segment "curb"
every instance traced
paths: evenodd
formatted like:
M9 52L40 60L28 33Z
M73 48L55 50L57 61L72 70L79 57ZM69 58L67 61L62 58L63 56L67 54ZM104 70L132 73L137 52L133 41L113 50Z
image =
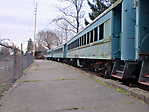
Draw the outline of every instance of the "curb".
M108 79L105 79L101 77L99 77L95 75L91 75L90 73L86 73L86 75L95 80L97 80L101 81L106 84L110 87L112 87L116 89L120 88L121 89L126 92L127 92L128 97L129 96L132 96L143 101L145 103L149 105L149 92L147 91L141 90L143 89L135 88L131 88L127 86L123 85L119 82Z

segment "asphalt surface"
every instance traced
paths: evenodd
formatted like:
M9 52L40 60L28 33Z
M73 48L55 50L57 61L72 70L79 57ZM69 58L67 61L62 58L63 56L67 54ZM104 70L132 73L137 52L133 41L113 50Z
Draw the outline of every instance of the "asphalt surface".
M45 61L39 60L34 62L34 64L27 70L26 74L21 79L17 81L16 85L11 89L8 92L1 100L1 105L0 112L149 112L149 106L142 101L119 92L115 91L115 89L101 85L94 80L88 77L85 72L64 64L59 63L50 61Z

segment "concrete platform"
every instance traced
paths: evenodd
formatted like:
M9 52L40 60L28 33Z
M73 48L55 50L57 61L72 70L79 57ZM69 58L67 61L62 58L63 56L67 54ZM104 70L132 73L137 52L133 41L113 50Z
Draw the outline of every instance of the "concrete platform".
M125 91L119 89L115 90L113 87L109 87L99 80L94 80L87 76L88 73L86 73L73 67L63 64L55 62L38 60L34 62L34 64L25 72L26 74L19 80L17 82L13 88L9 90L7 94L2 98L0 112L74 112L129 112L149 112L149 106L142 101L130 96L126 95Z

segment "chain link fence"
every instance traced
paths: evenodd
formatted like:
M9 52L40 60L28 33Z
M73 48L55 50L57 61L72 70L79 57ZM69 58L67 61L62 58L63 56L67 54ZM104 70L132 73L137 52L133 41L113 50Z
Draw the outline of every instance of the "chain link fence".
M33 53L29 53L23 54L19 49L15 48L14 48L1 47L0 45L0 84L8 83L12 83L16 81L18 79L23 75L23 70L24 70L28 67L33 63L34 58L32 54ZM6 49L2 52L1 53L2 49L3 48L4 48Z

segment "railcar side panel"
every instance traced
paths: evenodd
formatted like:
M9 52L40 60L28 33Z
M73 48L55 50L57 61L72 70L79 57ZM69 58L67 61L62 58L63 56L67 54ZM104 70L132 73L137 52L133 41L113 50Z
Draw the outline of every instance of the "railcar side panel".
M53 53L53 57L56 58L63 58L63 52L59 52L61 53Z
M63 49L63 58L66 58L67 54L67 44L64 44Z
M53 57L56 58L63 58L64 54L63 56L63 47L59 47L61 48L58 48L54 50L53 51Z
M123 0L122 5L122 31L121 46L121 59L123 60L134 61L135 59L135 33L136 17L135 19L136 15L136 10L133 6L134 2L133 0Z
M81 46L81 47L69 50L68 49L67 58L79 58L94 59L112 59L112 49L111 45L112 47L111 38L112 33L111 30L111 19L108 20L103 23L103 39L101 40L99 40L95 42L91 42L90 44ZM94 37L95 39L95 34Z
M111 40L107 40L100 42L94 44L96 45L90 45L90 46L79 49L76 49L68 51L67 56L69 58L77 58L92 59L112 59L111 52L112 52L111 49L112 48L111 45Z
M149 55L149 44L148 46L149 42L149 19L148 21L149 17L149 10L148 6L149 2L148 0L140 0L138 5L138 9L137 12L138 10L137 14L138 12L137 17L137 24L138 30L135 32L138 32L137 38L137 42L136 40L138 47L137 45L138 50L138 54Z
M51 58L53 57L53 50L48 50L47 53L46 58L50 59Z
M121 57L121 41L120 43L121 39L121 11L122 5L120 4L112 10L112 53L113 59L120 59Z

